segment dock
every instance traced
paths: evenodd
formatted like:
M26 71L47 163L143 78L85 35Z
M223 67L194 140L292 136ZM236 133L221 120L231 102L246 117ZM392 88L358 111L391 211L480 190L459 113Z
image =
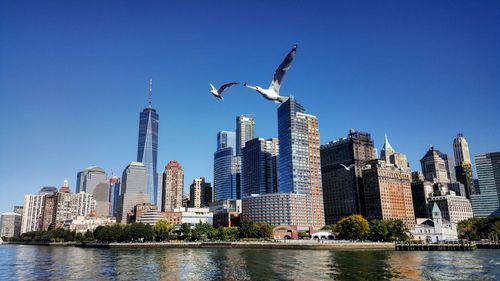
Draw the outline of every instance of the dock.
M475 242L465 241L459 241L461 242L449 243L423 243L401 242L395 242L395 249L398 251L470 251L475 250L478 248Z

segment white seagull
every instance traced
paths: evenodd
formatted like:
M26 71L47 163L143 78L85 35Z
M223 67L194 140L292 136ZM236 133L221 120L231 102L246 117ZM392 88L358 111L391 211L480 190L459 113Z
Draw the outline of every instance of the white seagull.
M284 77L286 73L290 67L293 60L296 54L297 49L297 45L295 45L275 71L272 82L267 90L258 86L250 86L245 83L244 86L254 90L261 94L265 98L269 100L273 101L277 103L282 103L286 101L289 97L280 96L279 93L281 84Z
M345 170L350 171L352 167L353 168L355 165L356 164L352 164L348 166L348 167L343 164L339 164L345 168Z
M239 84L239 82L232 82L224 84L218 89L217 89L211 84L210 83L211 88L210 92L216 97L222 100L223 100L222 94L224 90L232 86Z

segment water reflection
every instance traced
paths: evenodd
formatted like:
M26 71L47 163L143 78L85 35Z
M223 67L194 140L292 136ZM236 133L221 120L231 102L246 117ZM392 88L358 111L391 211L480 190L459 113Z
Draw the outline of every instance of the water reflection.
M413 280L500 280L500 250L479 250L471 252L405 252L383 251L338 251L243 249L86 249L70 247L22 246L4 245L0 247L0 280L194 280L382 280L394 279Z

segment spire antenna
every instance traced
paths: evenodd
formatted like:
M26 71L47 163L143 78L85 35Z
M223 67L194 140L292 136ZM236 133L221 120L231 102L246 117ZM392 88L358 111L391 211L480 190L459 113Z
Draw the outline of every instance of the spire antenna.
M152 79L150 79L149 84L149 108L153 107L152 106Z

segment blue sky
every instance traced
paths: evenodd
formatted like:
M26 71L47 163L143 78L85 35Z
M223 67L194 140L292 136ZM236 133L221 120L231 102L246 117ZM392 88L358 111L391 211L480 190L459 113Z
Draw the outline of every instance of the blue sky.
M0 211L10 211L15 204L22 204L24 194L37 192L43 186L60 186L66 177L74 191L77 172L92 164L119 175L129 162L136 160L139 112L147 105L148 79L153 78L153 103L160 115L159 156L158 170L162 171L169 160L176 159L184 166L186 187L199 175L212 180L213 155L218 130L235 130L235 116L246 113L255 113L257 135L266 138L277 136L276 105L244 87L232 88L223 102L210 96L208 82L218 85L231 80L268 86L276 67L294 44L299 43L297 56L281 87L282 95L293 94L309 113L318 116L322 143L345 136L350 128L371 132L379 150L386 132L395 149L408 155L413 170L420 170L419 160L431 144L446 153L452 153L452 141L458 131L466 134L472 155L500 150L500 1L291 1L162 1L22 1L6 0L0 2L0 161Z

